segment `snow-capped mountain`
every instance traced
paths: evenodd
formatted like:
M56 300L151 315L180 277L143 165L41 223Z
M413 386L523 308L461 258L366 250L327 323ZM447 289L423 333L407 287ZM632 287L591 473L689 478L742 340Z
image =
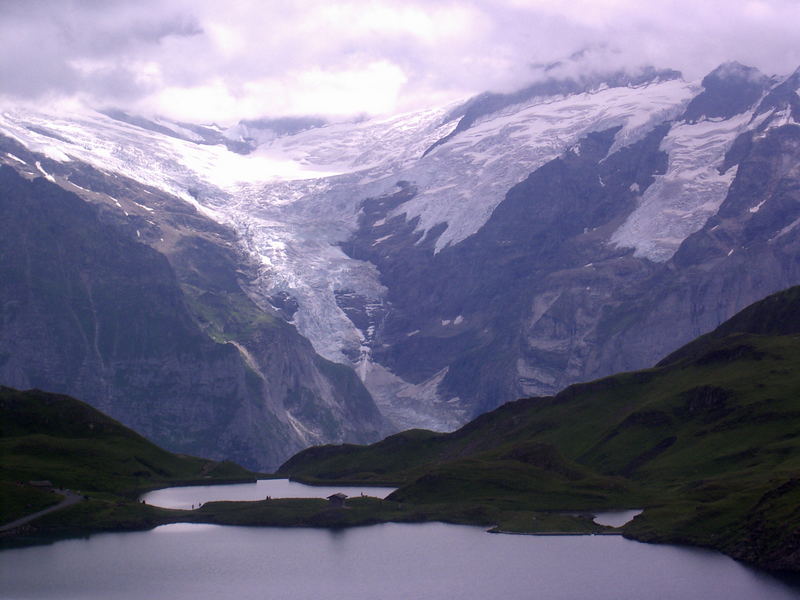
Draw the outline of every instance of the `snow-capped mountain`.
M673 71L648 71L635 77L620 75L578 82L545 82L505 96L497 94L398 116L344 124L320 121L245 123L227 130L135 118L115 112L62 115L10 107L0 114L0 133L35 156L27 161L3 145L5 164L46 178L137 223L136 237L169 256L173 242L164 234L158 199L151 193L120 199L96 183L70 176L72 164L87 164L108 177L122 177L190 204L204 216L237 232L236 243L257 268L246 289L264 310L274 306L325 358L354 367L384 413L398 427L453 428L473 415L519 395L551 393L575 381L648 364L772 291L800 282L796 248L800 208L797 190L800 130L799 75L771 79L752 69L730 62L698 82L686 82Z

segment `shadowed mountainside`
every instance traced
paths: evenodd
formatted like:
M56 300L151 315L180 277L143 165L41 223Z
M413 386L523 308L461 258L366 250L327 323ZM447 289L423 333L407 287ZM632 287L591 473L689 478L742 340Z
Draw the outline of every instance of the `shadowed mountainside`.
M169 258L138 240L141 231L119 228L111 215L41 177L29 181L8 167L0 167L0 266L2 319L0 323L0 383L19 388L38 388L78 396L168 448L218 458L231 458L255 468L270 469L291 453L317 440L376 440L384 424L370 396L350 369L323 360L288 323L258 308L238 286L235 260L215 229L203 232L198 225L178 238ZM191 221L193 217L176 215L180 221Z

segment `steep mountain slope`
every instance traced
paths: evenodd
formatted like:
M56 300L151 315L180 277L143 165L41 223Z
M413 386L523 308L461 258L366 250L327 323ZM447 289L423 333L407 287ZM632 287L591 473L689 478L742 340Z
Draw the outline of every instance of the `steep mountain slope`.
M554 442L567 456L592 466L603 465L602 447L639 426L652 426L653 431L669 430L697 419L705 425L715 424L715 428L700 435L689 434L676 441L689 446L706 440L710 434L739 435L731 430L748 426L744 419L731 417L736 410L747 407L761 409L778 408L778 396L793 405L800 375L793 367L798 359L796 349L800 328L796 316L800 303L800 287L794 287L755 303L714 330L679 349L653 368L574 385L552 398L532 398L511 402L480 416L455 432L447 434L421 430L398 433L370 446L345 445L310 448L294 456L279 469L279 473L304 477L365 479L387 477L393 482L411 482L419 469L447 461L475 456L511 444L536 440ZM693 463L699 473L704 462L715 463L715 454L698 452ZM656 454L631 470L602 466L601 471L632 473L657 458ZM639 452L641 443L624 444L625 452ZM358 466L357 474L341 471L349 461ZM758 444L756 433L745 436L746 444ZM778 427L791 431L797 424L789 420ZM723 418L736 427L716 427ZM778 414L771 414L767 420L780 420ZM726 443L715 450L726 452Z
M398 428L416 426L450 429L514 396L554 393L575 382L649 364L715 326L751 302L800 281L797 258L798 182L798 72L787 78L768 77L751 68L729 62L698 83L684 82L675 71L648 71L539 82L510 95L486 94L468 101L409 114L354 123L326 123L319 121L243 123L224 132L210 127L193 133L185 124L95 113L55 115L16 108L0 114L0 129L9 139L0 156L11 167L42 174L108 208L122 225L171 258L179 276L198 246L170 238L177 218L163 209L164 193L195 207L200 215L237 231L235 243L254 265L246 292L262 310L273 306L327 359L354 367L384 413ZM128 202L113 191L116 179L128 181ZM14 140L31 153L21 157Z
M413 202L417 190L410 184L392 195L364 202L359 230L345 246L351 255L377 264L388 293L373 345L374 360L412 383L435 381L439 395L467 414L478 414L508 397L554 392L575 381L651 364L670 350L713 327L739 309L771 292L800 281L795 223L800 214L797 173L799 125L784 122L785 107L765 110L759 102L771 83L766 78L738 65L725 65L704 80L704 91L693 98L682 117L652 128L640 139L620 146L621 129L594 132L512 188L477 233L437 251L436 235L449 230L448 222L421 235L417 220L392 216Z
M256 474L230 462L220 462L167 452L86 404L70 397L33 390L23 392L0 386L0 488L2 495L0 506L0 525L9 526L1 537L13 541L24 535L29 541L43 534L86 533L94 530L144 528L152 527L170 517L163 511L142 504L136 499L142 491L153 487L197 483L234 483L254 480ZM50 486L69 490L66 502L50 515L37 517L34 521L15 525L16 521L64 498L51 490Z
M184 481L253 479L254 474L232 463L217 463L211 460L169 453L88 405L70 397L33 390L24 392L0 386L1 441L4 450L0 454L0 480L7 482L37 480L49 480L54 486L101 492L127 492L147 487Z
M800 420L800 328L795 317L800 309L800 288L795 287L751 306L715 330L673 354L658 367L572 386L552 398L534 398L511 402L449 434L415 431L398 434L370 446L327 446L305 450L280 467L280 474L322 481L389 481L403 485L390 499L419 504L471 501L526 510L559 509L595 510L610 505L648 507L626 530L627 534L643 539L708 545L772 569L800 570L800 488L797 477L800 466L800 442L796 435Z
M138 231L115 223L116 214L98 209L42 177L29 181L8 167L0 167L0 229L2 320L0 335L0 381L21 388L33 387L78 395L168 448L218 458L231 458L256 468L269 469L287 455L315 441L376 438L384 424L367 392L351 371L320 358L290 326L254 305L239 287L231 250L218 239L229 232L184 210L171 215L177 222L195 222L181 234L174 228L154 233L155 224L142 219ZM173 268L164 255L140 242L142 229L149 235L171 235ZM93 171L79 171L75 179L91 181Z

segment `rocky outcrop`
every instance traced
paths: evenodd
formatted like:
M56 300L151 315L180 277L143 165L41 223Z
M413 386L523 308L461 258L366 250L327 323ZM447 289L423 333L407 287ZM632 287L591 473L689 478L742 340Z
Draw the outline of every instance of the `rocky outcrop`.
M769 87L770 79L756 69L742 65L736 62L730 62L722 65L713 71L702 80L703 91L691 101L682 117L683 120L695 123L703 119L722 118L729 118L748 110L758 101Z

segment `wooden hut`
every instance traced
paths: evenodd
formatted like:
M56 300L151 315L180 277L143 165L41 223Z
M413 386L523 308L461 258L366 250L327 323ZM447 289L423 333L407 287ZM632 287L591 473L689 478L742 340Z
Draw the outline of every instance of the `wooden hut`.
M327 497L331 506L337 508L344 507L345 501L348 496L340 492L338 492Z

